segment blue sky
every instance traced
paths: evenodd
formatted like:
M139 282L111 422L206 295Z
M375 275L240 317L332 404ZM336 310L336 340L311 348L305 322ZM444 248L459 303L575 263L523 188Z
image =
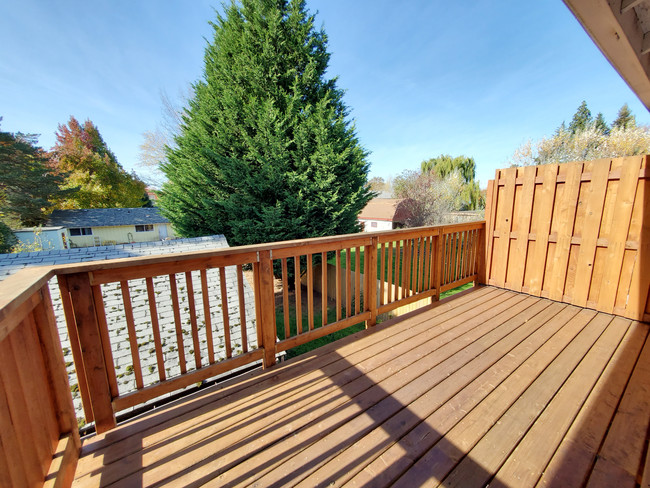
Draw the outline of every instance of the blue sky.
M331 59L329 74L338 76L363 146L370 152L371 176L393 177L406 169L417 169L421 161L444 153L473 156L477 163L477 176L483 188L523 141L550 135L563 120L569 120L583 99L594 114L601 111L610 123L623 103L628 103L640 123L650 124L650 115L598 50L561 0L526 2L516 0L455 2L374 0L307 0L307 5L328 34ZM124 168L138 172L138 154L143 132L154 129L161 121L161 90L174 98L202 75L204 49L219 2L168 0L85 0L15 0L0 2L0 111L2 131L40 133L40 144L47 149L54 144L56 127L72 115L81 120L92 119Z

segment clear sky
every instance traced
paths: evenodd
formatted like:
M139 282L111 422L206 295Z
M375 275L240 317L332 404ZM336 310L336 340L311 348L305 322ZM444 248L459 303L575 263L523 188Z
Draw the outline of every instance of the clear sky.
M640 124L650 124L650 115L598 50L561 0L524 1L516 0L453 2L434 0L307 0L307 5L329 36L330 74L338 76L363 146L370 152L371 176L395 176L405 169L417 169L422 160L444 154L474 156L482 188L522 142L550 135L563 120L569 120L583 99L594 114L601 111L610 123L623 103L628 103ZM7 0L0 3L0 110L2 131L39 133L41 146L49 148L54 144L56 127L73 115L80 120L92 119L124 168L139 172L138 155L143 133L161 123L161 91L175 97L202 75L204 50L219 1L187 0Z

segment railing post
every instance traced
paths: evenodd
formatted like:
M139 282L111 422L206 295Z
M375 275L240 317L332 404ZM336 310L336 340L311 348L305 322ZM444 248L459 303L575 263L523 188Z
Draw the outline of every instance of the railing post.
M263 363L266 369L276 363L276 352L275 347L277 334L275 328L275 312L273 276L273 267L271 253L269 250L259 251L259 262L255 269L257 274L256 281L256 301L260 309L258 313L259 318L258 331L261 330L264 353Z
M116 423L112 405L112 400L106 365L104 357L98 318L88 273L80 273L67 276L67 287L69 292L73 310L73 317L78 333L79 343L81 347L83 362L92 408L97 433L103 433L115 427Z
M377 257L378 237L374 236L371 240L371 244L365 248L369 251L365 257L367 264L366 281L366 285L368 301L368 310L370 311L371 315L370 319L366 321L366 328L376 326L377 318Z
M64 359L50 295L47 283L40 291L42 299L34 310L36 330L39 338L47 371L48 379L52 388L54 407L61 434L71 434L76 450L81 446L75 410L70 390Z
M479 284L486 284L486 267L487 257L486 258L487 251L486 242L487 226L486 222L483 227L479 231L477 255L477 278L474 282L474 286L477 286Z

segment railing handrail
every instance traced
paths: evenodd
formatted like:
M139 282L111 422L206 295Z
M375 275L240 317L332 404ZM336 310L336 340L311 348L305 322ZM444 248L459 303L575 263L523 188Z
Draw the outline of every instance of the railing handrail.
M181 262L212 257L229 256L266 251L274 251L293 248L307 247L322 244L330 244L347 242L353 239L358 239L370 244L372 238L377 237L411 235L419 234L437 229L441 233L458 231L468 229L478 229L485 225L485 220L474 222L398 229L394 230L375 232L368 232L282 241L224 248L184 253L122 258L52 266L53 274L72 274L82 272L90 272L98 270L113 269L128 266L152 265L173 262Z

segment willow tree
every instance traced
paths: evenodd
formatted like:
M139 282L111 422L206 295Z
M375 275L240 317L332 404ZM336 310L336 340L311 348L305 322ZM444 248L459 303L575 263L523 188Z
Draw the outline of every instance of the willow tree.
M167 162L161 166L169 181L163 187L159 202L162 212L184 237L224 233L232 245L238 245L354 232L358 230L357 216L372 196L367 182L368 168L366 151L361 147L335 79L325 76L330 56L324 31L314 29L314 17L307 12L303 1L242 0L229 5L212 25L215 34L205 51L204 77L193 85L194 96L190 99L173 149L169 148Z

